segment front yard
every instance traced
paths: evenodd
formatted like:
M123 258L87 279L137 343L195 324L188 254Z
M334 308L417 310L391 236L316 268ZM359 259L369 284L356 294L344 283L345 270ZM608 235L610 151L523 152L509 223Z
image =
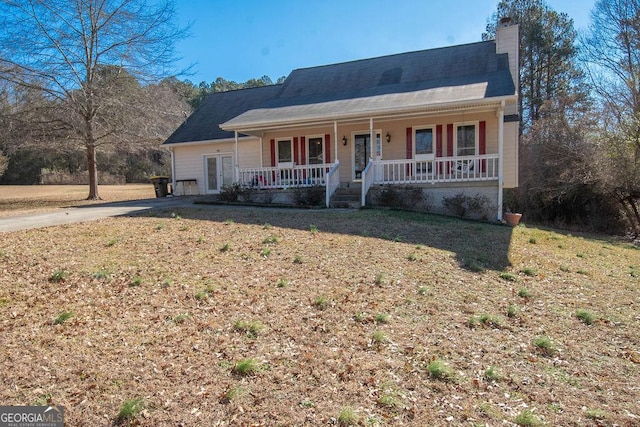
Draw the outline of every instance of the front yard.
M216 207L208 206L141 217L114 218L91 223L3 234L0 246L0 384L0 402L5 405L63 404L67 425L350 425L637 425L640 421L640 250L627 244L533 228L499 226L436 216L386 211L310 211Z

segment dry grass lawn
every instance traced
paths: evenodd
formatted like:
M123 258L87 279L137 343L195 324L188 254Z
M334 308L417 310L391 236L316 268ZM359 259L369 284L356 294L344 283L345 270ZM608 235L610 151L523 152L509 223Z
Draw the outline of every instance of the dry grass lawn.
M0 403L17 405L53 403L65 406L68 426L140 425L144 426L307 425L640 426L640 250L612 239L575 236L526 226L511 228L435 216L385 211L306 211L194 206L180 211L3 234L0 249Z
M155 197L154 189L152 184L129 184L125 185L99 185L99 193L102 201L87 201L88 191L88 185L52 185L30 186L0 186L0 216L5 216L26 213L32 213L66 207L85 205L93 203L110 202L145 199Z

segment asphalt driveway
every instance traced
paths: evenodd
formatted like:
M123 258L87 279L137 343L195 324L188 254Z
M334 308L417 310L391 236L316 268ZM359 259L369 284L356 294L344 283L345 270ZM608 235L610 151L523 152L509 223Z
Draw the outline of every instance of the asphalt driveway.
M53 211L40 213L19 215L15 216L0 217L0 232L8 232L36 228L84 222L110 217L127 215L153 209L157 209L193 206L194 197L167 197L121 202L105 203L60 209Z

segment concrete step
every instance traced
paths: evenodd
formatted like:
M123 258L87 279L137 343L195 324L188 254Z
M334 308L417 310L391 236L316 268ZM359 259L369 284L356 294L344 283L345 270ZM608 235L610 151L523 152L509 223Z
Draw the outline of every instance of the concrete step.
M332 200L330 204L331 209L332 208L341 208L354 209L358 209L361 207L359 201L336 201Z
M355 209L360 208L361 194L359 188L342 188L338 188L332 197L331 201L330 206L336 208L348 208Z

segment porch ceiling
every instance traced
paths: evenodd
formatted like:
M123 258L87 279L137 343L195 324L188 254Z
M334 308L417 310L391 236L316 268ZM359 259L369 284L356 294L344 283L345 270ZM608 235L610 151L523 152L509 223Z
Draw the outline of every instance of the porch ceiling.
M365 118L380 118L415 114L423 112L467 109L494 108L502 102L516 102L516 96L486 98L487 82L457 86L441 87L411 92L386 94L382 95L301 105L286 106L275 108L262 108L250 110L220 125L223 130L234 130L244 133L275 128L311 125L349 121Z

